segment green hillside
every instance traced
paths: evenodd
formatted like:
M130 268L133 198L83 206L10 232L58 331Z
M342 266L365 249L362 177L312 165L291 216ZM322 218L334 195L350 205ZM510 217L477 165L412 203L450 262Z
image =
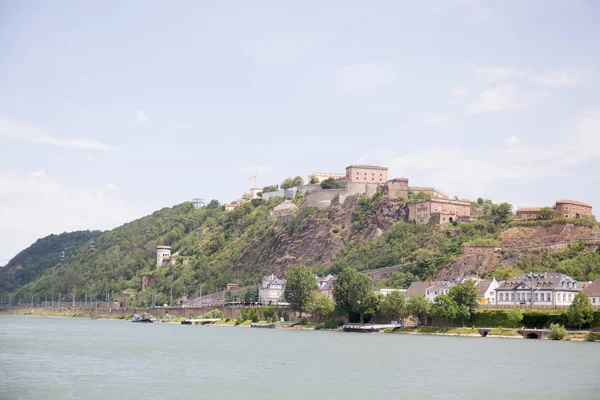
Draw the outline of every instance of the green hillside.
M436 226L406 222L406 201L378 195L371 199L357 198L322 209L304 209L297 212L293 220L282 227L267 219L270 211L281 202L282 198L255 199L228 213L215 201L198 210L189 202L159 211L106 232L76 232L45 237L20 253L0 272L0 294L4 300L9 294L12 299L60 295L70 298L104 299L108 292L113 300L120 300L123 290L136 295L141 306L151 300L157 304L168 303L172 289L174 300L195 294L201 285L204 294L222 290L227 283L256 284L267 272L282 275L289 266L306 264L319 274L336 273L346 266L362 270L403 264L404 268L383 284L398 287L405 287L415 279L430 279L443 272L450 274L471 262L479 269L481 276L493 276L498 270L498 277L522 270L557 270L570 273L577 279L592 279L600 274L600 254L596 248L582 243L551 254L543 251L523 252L505 252L504 258L468 259L461 255L461 244L488 242L500 243L505 233L517 234L519 229L533 229L543 242L544 229L552 229L542 222L535 228L511 227L509 219L481 220L440 229ZM156 245L171 245L173 252L173 266L156 268ZM141 293L141 276L144 272L154 275L154 287ZM589 221L584 229L598 229L598 223ZM60 251L66 247L65 259L60 261Z

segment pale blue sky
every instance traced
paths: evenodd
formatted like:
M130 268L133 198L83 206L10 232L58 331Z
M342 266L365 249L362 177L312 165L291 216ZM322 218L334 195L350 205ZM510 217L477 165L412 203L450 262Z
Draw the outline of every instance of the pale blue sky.
M229 202L251 187L250 175L258 171L258 186L273 184L293 175L305 176L314 171L343 172L346 165L357 162L389 165L391 177L407 176L413 185L434 186L453 196L508 201L515 205L552 205L557 198L574 198L600 207L597 172L600 165L600 3L596 1L497 1L453 0L401 2L297 2L105 1L101 2L0 0L0 142L4 151L0 163L0 265L41 235L78 229L109 229L160 208L198 197Z

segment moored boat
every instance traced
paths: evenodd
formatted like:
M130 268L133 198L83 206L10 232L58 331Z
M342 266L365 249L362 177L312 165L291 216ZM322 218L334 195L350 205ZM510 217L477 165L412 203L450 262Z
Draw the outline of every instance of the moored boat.
M369 333L375 333L380 332L380 328L379 327L364 325L354 324L350 324L348 325L344 325L343 327L343 331L346 332L350 332Z
M153 320L149 317L140 317L138 314L134 315L134 320L133 318L132 322L143 323L153 323Z
M271 329L275 329L275 324L273 323L265 324L251 323L250 327L253 328L262 328Z

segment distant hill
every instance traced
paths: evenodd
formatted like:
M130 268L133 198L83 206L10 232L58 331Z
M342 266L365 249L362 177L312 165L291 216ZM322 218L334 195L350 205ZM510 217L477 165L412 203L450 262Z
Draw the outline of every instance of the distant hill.
M440 229L437 225L420 225L406 221L406 199L391 198L378 194L372 198L352 196L341 203L334 201L330 207L298 209L287 223L281 225L267 219L269 212L282 202L283 198L255 199L227 213L215 200L198 210L189 202L160 210L106 232L77 232L47 236L21 252L0 271L0 296L10 295L12 299L57 294L67 297L104 299L107 292L117 301L126 290L138 305L167 303L172 289L173 299L195 295L202 284L202 293L207 294L222 290L228 282L243 285L257 284L264 275L272 273L283 277L288 267L302 264L310 266L318 274L336 273L347 266L362 270L401 265L399 271L379 285L404 288L414 280L472 274L500 278L522 270L557 271L568 273L580 281L600 276L600 254L597 246L584 242L600 233L597 222L589 220L511 223L489 220L480 220ZM512 249L491 255L461 255L462 243L489 243ZM172 245L173 255L168 266L156 268L156 245ZM141 290L141 274L153 274L154 287ZM540 245L562 243L561 248L532 247L516 250L517 244ZM66 246L65 259L60 261L60 253Z

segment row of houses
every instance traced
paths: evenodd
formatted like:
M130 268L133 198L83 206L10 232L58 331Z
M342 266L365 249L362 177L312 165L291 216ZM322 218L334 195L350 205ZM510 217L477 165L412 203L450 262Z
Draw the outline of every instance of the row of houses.
M478 299L480 304L492 304L510 306L523 304L537 306L569 306L577 294L582 291L587 294L592 305L600 305L600 278L592 282L578 282L570 276L556 272L536 272L519 274L505 281L474 279L478 292ZM451 287L465 280L463 279L432 282L413 282L407 291L407 296L424 296L431 304L438 295L449 293Z
M470 278L438 281L414 282L406 289L379 289L375 293L384 296L392 292L400 292L408 297L419 296L425 297L428 302L433 303L438 295L449 295L451 287L468 279L473 280L478 291L478 302L483 305L488 304L503 306L531 305L536 306L569 306L577 294L582 291L587 294L592 305L600 306L600 277L592 282L578 282L570 276L556 272L535 272L519 274L505 281L490 280L475 278ZM271 275L264 278L259 290L259 299L262 304L284 304L283 295L286 285L285 279ZM333 289L337 277L329 275L325 277L317 277L317 294L325 294L333 299Z

